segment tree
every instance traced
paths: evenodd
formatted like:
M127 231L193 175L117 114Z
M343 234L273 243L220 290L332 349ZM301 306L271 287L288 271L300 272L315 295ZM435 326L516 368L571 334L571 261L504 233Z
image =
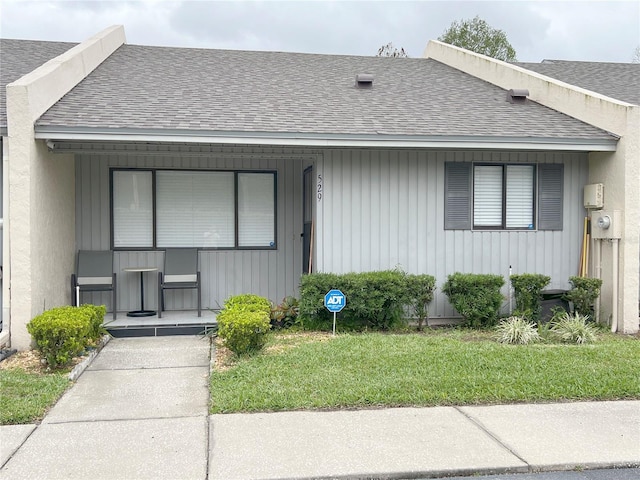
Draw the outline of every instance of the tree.
M443 42L463 48L504 61L511 62L516 61L516 53L514 49L508 41L504 31L493 28L485 21L477 16L471 20L454 21L451 25L438 39Z
M632 59L632 63L640 63L640 45L635 48L634 53Z
M396 47L394 47L392 42L389 43L380 47L377 53L377 57L385 57L404 58L408 58L408 55L402 47L399 51Z

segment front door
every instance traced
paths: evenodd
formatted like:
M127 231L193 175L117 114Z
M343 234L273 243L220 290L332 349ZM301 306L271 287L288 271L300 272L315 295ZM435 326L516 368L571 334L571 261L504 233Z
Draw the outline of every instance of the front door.
M314 195L313 192L313 167L309 167L304 170L303 177L303 258L303 274L311 273L313 268L312 264L313 246L313 210L312 208Z

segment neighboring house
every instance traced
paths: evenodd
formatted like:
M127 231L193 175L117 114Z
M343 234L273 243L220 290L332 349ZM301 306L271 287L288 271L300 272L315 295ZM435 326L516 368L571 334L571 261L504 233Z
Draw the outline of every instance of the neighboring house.
M204 307L217 307L231 294L253 292L277 301L297 292L300 276L306 271L343 272L402 268L407 272L433 274L439 287L453 271L488 273L542 273L552 276L551 288L568 288L568 278L578 272L583 220L582 189L586 183L600 181L593 169L630 161L620 147L629 134L566 112L537 97L529 71L434 42L441 58L409 59L170 48L126 45L122 27L111 27L6 86L7 113L3 121L5 298L3 337L20 349L29 345L25 324L44 309L69 302L69 278L78 249L114 249L119 283L117 310L127 311L138 305L137 276L124 274L121 269L142 264L162 267L163 248L174 246L200 247ZM622 281L620 329L630 333L638 330L638 222L625 222L620 276L633 267L627 236L635 241L635 291ZM498 85L443 58L450 54L492 71L515 69L523 74L508 85ZM429 311L432 318L451 318L457 314L440 293ZM193 308L192 291L168 297L167 309ZM6 48L29 48L29 42L1 40L0 62L5 70ZM509 97L507 90L529 88L529 98ZM626 197L608 207L634 212ZM156 304L155 282L148 282L147 301ZM110 304L108 295L96 294L92 301Z

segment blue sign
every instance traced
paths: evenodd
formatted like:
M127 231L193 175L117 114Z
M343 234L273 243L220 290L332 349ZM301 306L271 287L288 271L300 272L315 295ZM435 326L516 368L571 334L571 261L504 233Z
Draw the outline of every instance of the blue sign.
M341 291L336 289L332 289L325 295L324 300L324 304L327 309L331 312L339 312L345 307L346 303L346 297Z

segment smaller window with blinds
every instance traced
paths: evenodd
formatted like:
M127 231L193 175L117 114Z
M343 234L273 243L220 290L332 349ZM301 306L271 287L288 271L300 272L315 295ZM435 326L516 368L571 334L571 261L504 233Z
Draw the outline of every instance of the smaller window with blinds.
M514 164L455 162L445 162L444 194L444 230L538 230L559 231L563 229L564 165L560 163Z
M535 165L496 165L474 165L473 172L473 228L478 229L535 229L535 196Z

